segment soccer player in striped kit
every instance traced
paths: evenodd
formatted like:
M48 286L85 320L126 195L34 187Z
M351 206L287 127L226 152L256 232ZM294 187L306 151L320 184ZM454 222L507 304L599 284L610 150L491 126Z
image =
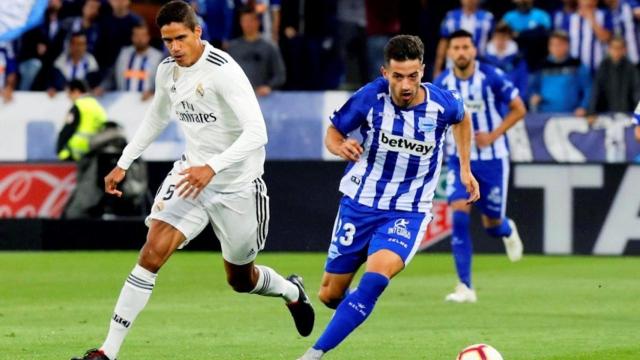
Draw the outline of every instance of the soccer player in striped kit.
M118 196L123 195L116 187L122 181L129 166L168 125L172 112L177 118L186 137L186 153L175 164L158 191L150 214L145 221L149 228L147 239L136 264L126 280L115 307L106 339L100 349L90 349L84 356L73 360L114 360L135 319L146 305L154 288L158 271L176 250L184 246L210 224L220 242L228 283L236 292L282 298L292 315L299 334L307 337L313 329L314 313L299 276L291 275L286 279L269 267L254 264L258 252L263 249L268 229L269 212L266 186L261 177L265 158L266 126L251 84L238 64L226 53L201 40L201 29L192 8L186 2L175 0L161 7L156 20L163 40L171 55L160 64L156 77L156 92L149 110L132 141L124 150L116 166L105 178L105 192Z
M448 54L454 63L454 68L445 70L433 83L445 89L457 90L464 100L467 110L471 115L474 135L471 148L471 168L480 185L480 191L483 195L477 205L482 213L482 221L487 233L493 237L503 239L508 256L511 261L518 261L522 256L523 247L514 222L506 217L506 207L509 171L509 150L506 131L525 116L526 110L517 90L501 70L476 60L476 50L470 33L462 29L450 34L449 41ZM467 191L460 181L458 161L459 152L449 146L449 157L447 180L447 188L448 200L453 211L453 227L452 248L459 280L456 291L446 296L446 300L456 302L474 302L478 299L471 282L472 245L469 230L471 205L466 202ZM508 108L509 112L503 116L501 108Z
M339 344L371 314L378 298L388 285L390 280L407 266L415 254L431 219L431 206L441 167L446 131L452 128L459 154L461 182L469 194L467 203L479 199L478 185L470 170L469 155L471 131L470 116L465 113L462 99L454 92L438 88L432 84L420 82L424 72L423 57L424 49L421 40L416 36L398 35L385 45L383 75L359 90L333 115L325 139L328 150L349 162L340 184L340 191L344 194L337 215L319 294L320 301L336 311L321 337L300 359L305 360L319 359ZM357 270L366 262L366 269L356 289L347 291ZM362 144L348 135L358 130L364 138Z

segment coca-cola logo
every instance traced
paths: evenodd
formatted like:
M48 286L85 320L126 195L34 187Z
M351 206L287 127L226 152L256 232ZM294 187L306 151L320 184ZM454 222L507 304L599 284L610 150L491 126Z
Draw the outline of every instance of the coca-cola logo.
M0 218L59 218L76 184L76 166L71 164L55 164L29 165L0 165Z

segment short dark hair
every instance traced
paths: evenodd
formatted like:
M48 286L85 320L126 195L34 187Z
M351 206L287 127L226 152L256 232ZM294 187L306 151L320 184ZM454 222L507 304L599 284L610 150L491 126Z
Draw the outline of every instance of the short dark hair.
M173 0L162 6L156 18L156 23L159 29L163 26L174 22L183 24L192 31L199 25L195 12L190 5L181 0Z
M463 29L459 29L450 34L447 38L449 42L454 39L459 38L468 38L473 41L473 35L469 32Z
M412 60L419 60L422 64L424 55L424 47L423 43L419 37L411 35L397 35L390 39L384 47L384 60L385 64L389 64L391 60L401 61Z
M82 93L86 93L87 92L89 87L87 83L83 80L77 79L72 79L67 83L67 87L69 91L76 91L76 90Z
M510 37L513 37L513 31L510 26L504 23L500 23L495 27L494 34L502 34L506 35Z
M620 35L613 35L609 40L608 44L610 45L614 42L618 42L623 44L622 45L626 48L627 46L625 38Z
M550 34L549 39L555 38L558 39L562 40L568 43L570 40L569 34L565 31L561 30L555 30Z

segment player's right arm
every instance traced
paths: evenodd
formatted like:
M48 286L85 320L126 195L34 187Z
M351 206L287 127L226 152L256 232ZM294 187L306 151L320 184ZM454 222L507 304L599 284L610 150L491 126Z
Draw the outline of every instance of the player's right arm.
M325 139L325 145L330 152L348 161L358 161L364 150L357 140L348 137L348 134L362 125L366 120L365 112L367 111L367 101L368 87L375 85L369 84L354 93L344 105L333 113L330 119L332 124L328 127Z
M358 161L364 150L357 140L353 139L347 138L334 126L330 125L327 130L325 138L325 145L330 152L348 161Z
M164 85L170 73L170 64L161 65L156 75L156 91L152 102L146 113L144 118L133 139L125 148L116 166L105 178L105 192L120 197L123 193L117 190L117 185L124 179L126 171L129 167L142 153L161 133L169 123L170 120L169 115L171 106L171 102L167 90Z

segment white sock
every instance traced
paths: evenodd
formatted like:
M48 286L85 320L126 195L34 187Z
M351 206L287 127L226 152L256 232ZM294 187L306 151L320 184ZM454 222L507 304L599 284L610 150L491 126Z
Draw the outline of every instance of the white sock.
M137 316L145 307L151 295L157 275L136 264L126 281L119 296L110 325L108 334L102 347L100 348L109 359L113 360L115 359L126 336L133 322Z
M259 272L259 277L255 288L249 293L256 294L265 296L280 297L284 298L287 303L297 301L299 297L299 291L297 286L284 278L272 269L268 267L260 265L255 265Z

